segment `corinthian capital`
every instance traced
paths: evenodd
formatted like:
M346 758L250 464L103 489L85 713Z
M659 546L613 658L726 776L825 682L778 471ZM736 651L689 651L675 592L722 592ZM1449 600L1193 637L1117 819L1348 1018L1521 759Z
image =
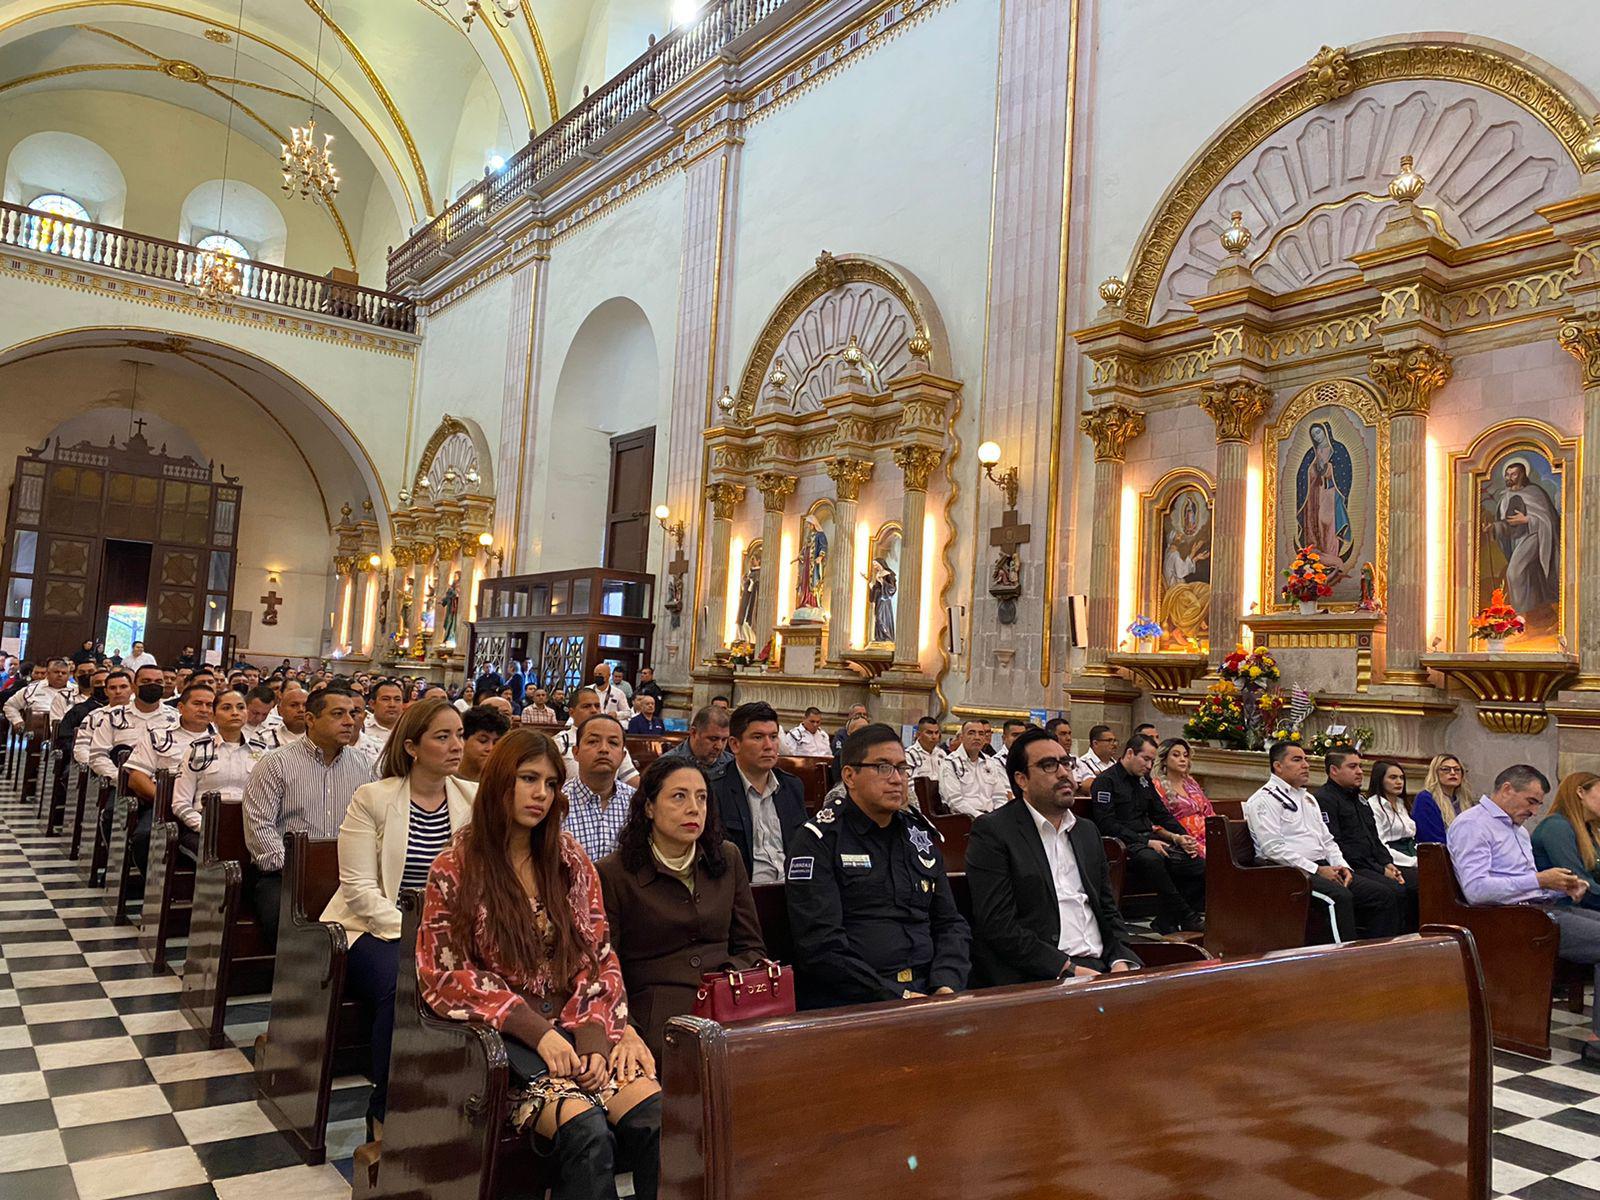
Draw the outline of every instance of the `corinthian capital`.
M1145 428L1145 419L1143 414L1124 405L1114 403L1082 413L1080 420L1080 430L1094 442L1096 461L1120 463L1124 461L1127 443L1142 434Z
M943 453L940 448L921 444L911 444L897 447L892 455L896 464L903 471L905 488L909 491L925 492L932 473L943 459Z
M1582 319L1574 318L1564 322L1557 335L1560 346L1580 362L1582 369L1582 385L1585 389L1600 388L1600 317L1592 316Z
M755 476L757 486L763 497L765 511L780 513L785 510L788 498L793 494L796 484L795 476L774 471L764 471Z
M1226 383L1206 383L1202 385L1199 405L1215 421L1217 442L1250 442L1256 425L1270 409L1273 393L1266 385L1245 380L1236 380Z
M827 461L826 472L835 485L837 500L852 502L859 500L859 490L871 476L873 465L872 461L852 458L837 458Z
M731 520L737 506L744 498L747 489L742 485L727 481L717 481L706 484L705 493L707 501L712 505L714 519Z
M1419 344L1399 350L1374 352L1369 357L1369 375L1378 386L1380 407L1390 417L1405 415L1427 415L1433 395L1453 375L1452 359L1449 354L1428 344Z

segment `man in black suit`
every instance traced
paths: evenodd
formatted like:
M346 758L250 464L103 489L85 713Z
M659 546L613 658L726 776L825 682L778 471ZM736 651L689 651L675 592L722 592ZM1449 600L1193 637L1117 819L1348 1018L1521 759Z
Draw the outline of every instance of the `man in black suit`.
M729 746L735 762L713 782L711 794L717 804L726 838L737 846L747 865L752 884L782 882L785 874L787 843L807 819L801 780L776 768L780 755L778 714L768 703L756 702L743 704L733 710L729 724Z
M1378 832L1374 815L1366 802L1362 784L1365 763L1356 749L1333 749L1325 755L1326 783L1314 793L1326 824L1353 874L1393 897L1395 903L1369 926L1366 937L1393 936L1418 930L1418 869L1398 867Z
M1124 971L1143 965L1128 945L1129 932L1115 900L1099 831L1091 821L1078 820L1071 810L1075 788L1071 759L1056 739L1040 728L1021 733L1008 750L1006 764L1014 798L997 810L979 817L972 826L965 863L973 906L973 959L975 975L991 986Z

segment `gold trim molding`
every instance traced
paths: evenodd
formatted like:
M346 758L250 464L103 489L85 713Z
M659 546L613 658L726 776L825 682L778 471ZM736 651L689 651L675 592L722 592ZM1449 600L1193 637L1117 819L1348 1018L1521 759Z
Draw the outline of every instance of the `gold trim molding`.
M1310 65L1250 107L1211 140L1168 189L1142 233L1127 276L1124 310L1129 320L1147 323L1156 292L1173 250L1206 199L1249 152L1277 130L1327 101L1327 84L1317 69ZM1586 112L1551 80L1509 55L1485 46L1455 42L1413 41L1343 53L1341 62L1349 68L1347 93L1392 80L1439 79L1486 88L1525 109L1550 128L1582 170L1579 148L1592 132Z

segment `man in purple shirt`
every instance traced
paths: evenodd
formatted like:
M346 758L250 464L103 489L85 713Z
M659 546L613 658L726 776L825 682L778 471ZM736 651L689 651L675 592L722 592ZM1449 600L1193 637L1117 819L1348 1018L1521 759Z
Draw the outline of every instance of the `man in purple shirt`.
M1542 908L1559 927L1559 956L1572 962L1596 964L1595 983L1600 990L1600 912L1576 906L1588 890L1588 882L1563 867L1537 871L1525 822L1540 809L1550 784L1538 769L1525 764L1506 768L1494 780L1494 792L1456 818L1448 828L1446 842L1459 883L1469 903L1476 905L1525 904ZM1600 1043L1592 1041L1583 1047L1584 1060L1600 1063ZM1593 1020L1596 1037L1600 1037L1600 1007L1597 1003Z

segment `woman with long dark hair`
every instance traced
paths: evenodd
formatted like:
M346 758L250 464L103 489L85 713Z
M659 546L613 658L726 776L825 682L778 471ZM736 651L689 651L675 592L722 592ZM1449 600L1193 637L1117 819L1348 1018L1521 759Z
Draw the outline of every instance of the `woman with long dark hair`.
M1417 867L1416 845L1418 828L1411 815L1404 770L1398 763L1388 760L1378 760L1372 766L1367 803L1373 814L1380 839L1385 843L1395 864L1402 867Z
M485 765L470 823L436 861L428 880L417 947L418 983L430 1008L448 1019L485 1021L504 1034L514 1087L513 1125L552 1145L559 1169L555 1200L615 1200L614 1170L633 1170L635 1197L654 1200L659 1172L660 1090L641 1061L642 1044L620 1047L628 1018L621 969L612 948L598 876L576 840L560 828L566 808L562 757L550 738L528 729L515 729L501 739Z
M597 863L613 939L628 993L630 1016L653 1056L661 1055L664 1026L670 1017L689 1014L703 973L753 967L767 956L745 864L736 847L725 839L704 771L693 761L671 757L656 759L644 770L614 852Z

